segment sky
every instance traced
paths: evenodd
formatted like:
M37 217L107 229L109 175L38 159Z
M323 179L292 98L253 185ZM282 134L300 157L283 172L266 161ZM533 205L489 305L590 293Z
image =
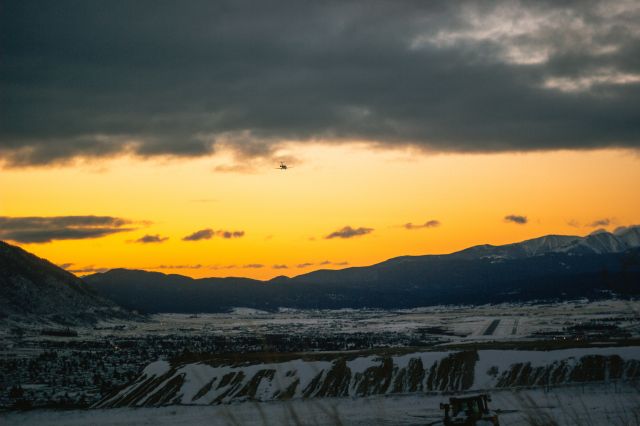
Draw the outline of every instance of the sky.
M311 3L295 1L92 2L63 0L56 2L6 1L0 8L0 237L81 275L117 267L137 268L195 276L246 276L264 279L279 275L295 275L316 269L366 265L400 255L447 253L477 244L502 244L553 233L578 235L640 223L640 6L636 1L440 2L344 1ZM292 167L286 171L277 170L280 160Z

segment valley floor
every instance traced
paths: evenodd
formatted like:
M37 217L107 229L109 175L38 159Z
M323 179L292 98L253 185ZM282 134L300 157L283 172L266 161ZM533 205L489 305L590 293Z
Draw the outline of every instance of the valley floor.
M60 411L39 410L0 414L0 423L18 426L77 426L84 425L107 426L142 425L250 425L255 426L278 425L422 425L437 424L441 417L440 403L447 399L442 396L411 395L359 398L324 398L283 402L246 402L213 406L170 406L158 408L134 408ZM496 391L492 393L491 408L503 410L500 416L501 424L510 426L543 425L640 425L640 393L636 387L609 384L564 387L548 390Z
M379 354L389 351L493 349L519 349L546 350L576 347L603 347L638 346L640 342L640 300L613 300L592 301L582 300L552 303L533 303L472 306L441 306L389 311L370 309L326 311L280 309L277 313L238 308L230 313L192 315L178 314L151 315L145 322L116 320L91 326L77 325L69 329L51 324L45 325L35 321L3 321L0 325L0 408L14 407L19 400L33 407L52 406L74 408L90 406L135 379L145 366L161 358L173 359L187 353L221 354L280 353L320 353L328 351L374 351ZM19 388L20 397L10 396L14 387Z

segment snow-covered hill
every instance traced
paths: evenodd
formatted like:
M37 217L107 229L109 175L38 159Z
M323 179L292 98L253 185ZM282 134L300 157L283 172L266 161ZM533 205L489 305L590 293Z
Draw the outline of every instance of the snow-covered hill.
M419 352L396 355L352 355L345 354L281 355L281 359L270 361L256 359L216 360L174 364L160 360L149 365L131 385L98 403L97 407L158 406L176 404L212 404L243 400L257 400L261 401L304 398L362 396L419 392L438 392L555 385L562 384L640 379L640 347L620 348L591 348L545 351L489 350L453 352Z

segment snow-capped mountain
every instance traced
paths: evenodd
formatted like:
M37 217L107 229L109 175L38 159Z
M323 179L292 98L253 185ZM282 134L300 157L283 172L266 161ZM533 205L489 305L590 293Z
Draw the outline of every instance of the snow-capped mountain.
M497 246L489 245L481 245L472 247L453 254L462 258L476 258L489 257L509 259L521 258L542 255L550 253L591 254L619 253L632 248L640 247L640 225L621 227L612 233L605 230L598 230L586 236L548 235L515 243Z
M630 247L640 247L640 225L635 225L637 226L623 227L618 228L614 231L614 235L626 243Z

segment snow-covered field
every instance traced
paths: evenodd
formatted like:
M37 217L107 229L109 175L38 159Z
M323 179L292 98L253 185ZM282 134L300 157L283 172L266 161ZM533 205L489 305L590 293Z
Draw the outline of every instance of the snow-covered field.
M312 354L319 357L334 353L393 355L424 351L439 352L473 350L561 350L579 348L637 348L640 341L640 301L621 300L581 301L473 306L439 306L390 311L373 309L317 310L284 309L273 313L240 308L228 313L195 315L173 314L152 315L147 321L116 320L91 326L74 326L72 331L78 334L66 337L42 333L43 325L35 322L0 322L0 407L15 407L21 399L36 407L49 406L72 407L92 405L132 382L146 366L159 359L175 360L185 353L213 356L220 354ZM389 395L375 403L393 412L390 401L396 396ZM219 413L237 405L233 400L232 405L203 409ZM288 405L274 401L265 406L285 410ZM297 401L292 406L315 407L315 402ZM24 396L12 397L9 390L17 386ZM479 367L478 371L484 374L490 368ZM245 411L255 404L246 402ZM53 417L68 415L61 411ZM82 416L80 411L67 414ZM11 422L24 418L16 415ZM37 411L24 416L38 416ZM176 412L181 413L185 407L178 407ZM622 358L638 360L640 356ZM316 395L323 400L328 394Z
M274 425L429 425L441 419L440 403L446 401L446 397L414 395L383 396L363 398L328 398L299 401L257 403L253 402L212 406L173 406L157 408L134 408L66 411L34 411L0 415L0 423L17 426L37 425L42 426L77 426L84 425L107 426L142 425L232 425L253 425L257 426ZM527 390L518 392L500 391L493 392L490 407L504 411L500 414L501 425L520 426L535 424L551 424L549 418L559 425L637 425L640 421L640 393L634 387L616 387L612 385L558 388L546 392L539 390Z
M590 302L585 300L554 303L532 303L473 306L438 306L399 310L363 309L309 310L282 309L276 313L244 308L238 308L228 313L191 315L183 314L153 314L147 322L116 321L102 323L97 327L74 327L81 339L99 339L117 337L188 334L229 336L280 334L329 334L334 335L360 333L408 333L427 328L436 336L452 341L521 340L530 337L533 333L558 332L570 326L591 321L614 321L633 336L640 336L640 301L618 300L606 300ZM7 324L0 326L0 342L10 344L12 327L29 328L27 324ZM499 320L497 326L490 334L486 331L494 320Z

